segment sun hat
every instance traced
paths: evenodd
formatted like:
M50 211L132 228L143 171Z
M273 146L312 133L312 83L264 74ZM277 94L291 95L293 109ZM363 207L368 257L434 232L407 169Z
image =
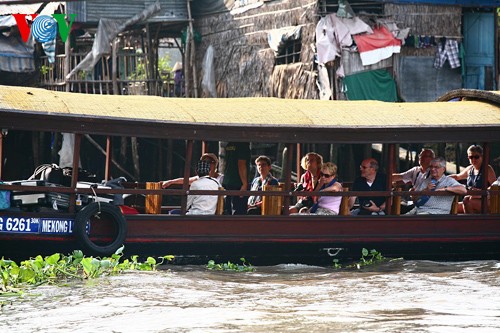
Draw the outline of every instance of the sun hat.
M200 160L202 160L206 157L210 158L215 164L215 168L217 168L218 164L218 159L216 155L212 153L204 153L200 158Z

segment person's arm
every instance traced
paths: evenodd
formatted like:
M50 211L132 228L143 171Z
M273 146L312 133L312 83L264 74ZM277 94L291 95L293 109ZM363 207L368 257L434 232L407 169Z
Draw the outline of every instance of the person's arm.
M357 197L355 196L351 196L353 197L349 197L349 209L353 209L352 208L354 205L355 201Z
M436 191L446 191L461 195L463 195L467 193L467 190L465 186L461 184L457 184L459 185L446 186L442 188L437 189Z
M400 173L393 173L392 176L392 182L402 181L403 179L403 175Z
M341 192L343 189L341 184L337 182L332 185L322 190L323 191L324 191Z
M238 171L240 179L242 183L241 190L243 191L247 190L248 186L247 169L247 165L246 160L238 160Z
M458 180L466 179L468 176L469 171L473 166L471 165L467 167L463 170L463 171L457 174L453 174L448 176L452 178Z
M184 179L182 176L181 178L179 178L163 181L161 182L161 186L162 188L166 188L172 185L183 185ZM198 176L193 176L189 178L189 185L191 185L194 181L198 179Z
M488 167L488 180L487 185L489 185L489 186L495 182L497 178L494 170L489 164Z

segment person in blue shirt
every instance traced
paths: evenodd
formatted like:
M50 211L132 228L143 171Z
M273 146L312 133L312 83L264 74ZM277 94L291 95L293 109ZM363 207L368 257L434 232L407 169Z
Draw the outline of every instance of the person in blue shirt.
M266 156L262 155L256 158L255 162L259 176L253 179L251 186L251 191L262 191L265 185L279 185L278 180L270 174L271 168L271 159ZM262 203L262 196L255 195L248 198L247 210L247 214L252 215L260 215L262 211L261 209Z

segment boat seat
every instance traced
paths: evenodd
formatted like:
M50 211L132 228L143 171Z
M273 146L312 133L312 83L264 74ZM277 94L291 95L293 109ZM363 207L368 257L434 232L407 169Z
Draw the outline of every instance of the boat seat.
M490 193L490 213L493 214L499 214L500 212L500 186L498 185L492 185L490 188L491 192Z
M218 196L216 210L215 215L223 215L224 213L224 203L225 195L223 194L219 194ZM218 187L219 191L222 191L226 189L223 187Z
M339 210L339 215L343 216L347 216L350 215L349 204L349 197L347 196L343 196L341 200L341 202ZM345 192L349 191L349 187L343 187L343 192Z
M267 195L263 195L262 199L261 214L264 215L281 215L284 197L280 195L274 196ZM263 191L284 191L284 184L280 184L278 185L264 185Z
M160 194L147 194L145 200L145 213L148 214L161 214L162 195ZM161 189L161 186L160 182L146 182L146 189Z

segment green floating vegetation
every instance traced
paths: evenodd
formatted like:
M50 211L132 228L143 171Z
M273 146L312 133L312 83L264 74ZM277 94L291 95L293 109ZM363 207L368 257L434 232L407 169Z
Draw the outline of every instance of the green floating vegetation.
M354 268L361 269L361 267L367 266L387 261L390 259L385 258L381 253L374 249L370 250L370 251L363 247L362 252L362 256L359 262L352 263L344 267L347 268ZM333 259L333 267L337 269L344 268L338 259Z
M242 264L238 264L232 263L229 261L226 263L217 263L216 264L214 260L209 260L208 264L207 264L206 268L210 270L227 271L247 272L251 272L255 271L255 268L250 264L246 262L245 258L239 258L242 262Z
M101 259L92 257L85 257L82 251L76 250L70 255L66 256L58 253L44 257L40 256L22 261L19 265L12 260L0 259L0 274L1 278L0 291L0 296L10 296L17 294L22 294L22 288L29 286L36 286L44 284L54 284L66 281L69 279L90 279L108 275L115 275L127 270L154 271L160 265L167 261L173 260L175 256L162 256L159 261L152 257L148 257L145 262L139 262L137 255L131 256L131 258L120 261L123 255L123 251L124 247L122 246L110 257L105 257Z

